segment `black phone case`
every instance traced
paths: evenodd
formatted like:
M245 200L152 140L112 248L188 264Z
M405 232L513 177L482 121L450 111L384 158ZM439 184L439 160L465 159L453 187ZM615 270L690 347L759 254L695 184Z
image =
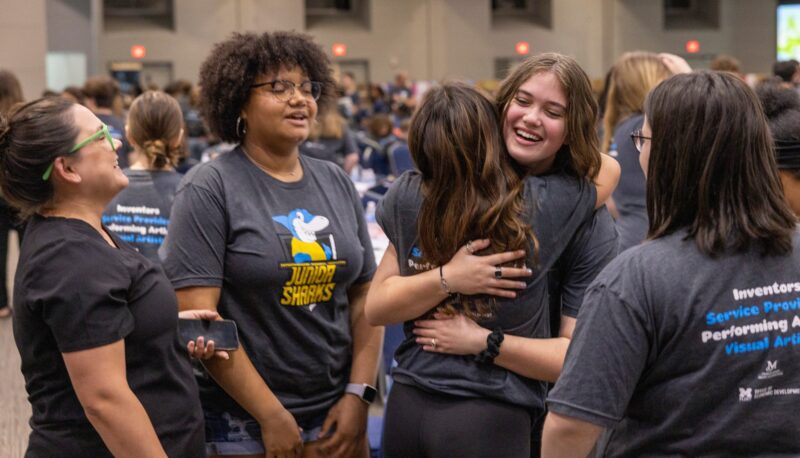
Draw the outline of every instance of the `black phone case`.
M203 336L205 341L214 340L216 350L235 350L239 348L238 332L237 327L235 322L230 320L219 320L213 321L197 319L187 319L179 318L178 328L181 339L184 345L191 341L195 341L198 337Z

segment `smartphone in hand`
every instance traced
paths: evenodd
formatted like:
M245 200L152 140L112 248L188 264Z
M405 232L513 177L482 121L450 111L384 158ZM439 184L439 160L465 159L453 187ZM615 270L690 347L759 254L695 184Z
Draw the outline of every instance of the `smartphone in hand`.
M231 320L213 320L189 319L179 318L178 324L179 332L182 343L186 344L190 341L196 341L197 338L202 336L206 342L213 340L215 345L215 349L229 351L238 349L239 343L237 328L236 323Z

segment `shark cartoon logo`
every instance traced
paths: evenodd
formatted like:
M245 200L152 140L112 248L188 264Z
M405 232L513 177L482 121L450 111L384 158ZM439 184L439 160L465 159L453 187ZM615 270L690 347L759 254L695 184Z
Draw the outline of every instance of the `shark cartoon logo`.
M329 220L323 216L313 215L305 209L298 208L290 211L288 215L276 216L272 219L285 227L292 233L291 248L291 252L294 262L301 263L315 261L327 261L332 259L333 253L331 246L325 244L318 241L317 237L317 233L329 226ZM333 240L331 237L331 244L333 247Z

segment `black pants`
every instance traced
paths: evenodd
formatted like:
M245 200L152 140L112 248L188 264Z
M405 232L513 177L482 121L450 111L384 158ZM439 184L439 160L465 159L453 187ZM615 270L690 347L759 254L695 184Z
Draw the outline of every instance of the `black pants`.
M526 408L487 399L456 397L429 393L411 386L395 383L392 388L385 412L383 432L383 450L385 458L427 457L431 458L448 457L511 457L530 458L531 418Z

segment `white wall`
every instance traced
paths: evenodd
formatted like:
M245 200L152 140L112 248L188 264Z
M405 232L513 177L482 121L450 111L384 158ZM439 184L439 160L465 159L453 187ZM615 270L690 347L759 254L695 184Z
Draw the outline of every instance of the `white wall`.
M47 47L45 0L0 0L0 58L0 67L15 73L22 85L24 96L28 101L39 97L45 88L45 59Z

